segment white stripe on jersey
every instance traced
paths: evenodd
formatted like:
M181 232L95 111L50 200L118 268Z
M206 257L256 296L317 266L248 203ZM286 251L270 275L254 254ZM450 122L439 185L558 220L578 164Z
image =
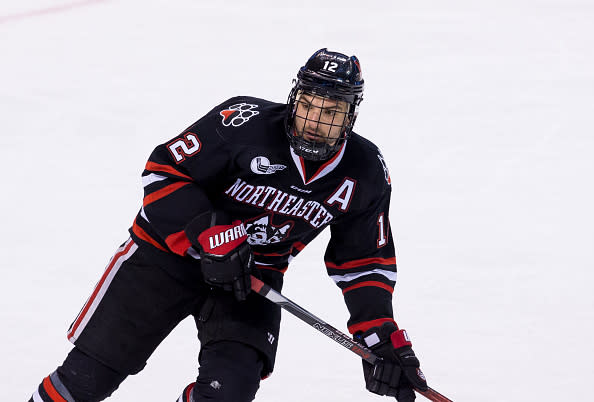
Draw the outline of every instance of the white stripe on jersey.
M44 402L39 393L37 389L32 396L32 398L33 402Z
M369 271L339 275L329 275L334 281L337 285L340 282L347 282L358 278L364 276L372 274L378 274L386 277L388 280L396 282L397 273L396 272L379 269L374 269Z
M311 178L310 179L307 184L309 184L318 179L326 175L332 171L340 162L345 151L346 145L346 141L345 141L342 146L337 157L334 158L331 163L325 166L324 167L318 174Z
M289 147L290 152L295 165L302 178L304 184L310 184L318 179L322 178L333 170L340 162L342 158L345 151L346 140L337 155L335 155L327 165L323 165L323 169L318 173L309 179L309 182L306 178L305 173L301 164L300 157L294 152L292 147Z
M68 339L73 343L76 341L97 308L113 279L124 261L130 258L139 247L129 238L124 245L119 248L111 259L103 275L97 284L93 292L83 307L83 308L75 320L67 335ZM125 248L129 248L125 254L120 254L127 249Z
M155 182L160 181L167 179L167 176L163 176L153 173L150 174L145 176L142 176L142 181L143 187L145 187Z
M274 264L260 262L255 259L254 260L254 264L256 265L269 266L273 266Z
M145 212L144 207L142 207L140 213L140 214L146 221L150 223L150 221L147 216Z

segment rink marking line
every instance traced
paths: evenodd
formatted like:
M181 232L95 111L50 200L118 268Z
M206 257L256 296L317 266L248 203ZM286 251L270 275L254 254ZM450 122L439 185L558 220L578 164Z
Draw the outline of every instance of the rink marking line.
M0 16L0 24L2 23L25 19L44 15L57 13L69 11L76 8L93 5L97 3L104 2L108 0L86 0L82 1L68 3L51 7L43 8L34 10L26 11L19 13Z

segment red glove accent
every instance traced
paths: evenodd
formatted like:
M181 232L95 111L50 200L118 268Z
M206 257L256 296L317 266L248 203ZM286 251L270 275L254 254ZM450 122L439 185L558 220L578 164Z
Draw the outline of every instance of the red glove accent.
M239 246L247 240L247 233L243 224L240 220L236 220L230 225L217 225L209 228L202 232L198 237L198 241L204 252L212 255L221 257L233 251Z
M404 346L412 346L412 344L409 338L407 333L405 329L401 329L391 333L390 337L392 344L395 349L397 349Z

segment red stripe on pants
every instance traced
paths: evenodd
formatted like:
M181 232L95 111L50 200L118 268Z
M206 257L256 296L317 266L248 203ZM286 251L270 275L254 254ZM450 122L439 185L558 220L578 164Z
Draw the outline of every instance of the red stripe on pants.
M116 263L123 255L127 254L130 249L135 243L130 239L128 243L123 250L115 254L95 288L92 294L84 306L83 309L72 326L70 330L67 335L68 339L71 340L79 326L83 320L89 309L93 303L104 283L106 279Z

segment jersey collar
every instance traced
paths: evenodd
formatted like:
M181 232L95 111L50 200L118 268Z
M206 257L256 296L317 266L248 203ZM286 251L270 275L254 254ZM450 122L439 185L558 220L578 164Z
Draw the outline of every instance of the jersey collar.
M307 185L322 177L323 177L332 171L338 165L342 158L345 150L346 142L348 141L344 141L339 151L330 159L326 162L308 179L306 178L305 163L303 157L296 155L292 148L290 146L290 152L295 165L301 176L304 184Z

